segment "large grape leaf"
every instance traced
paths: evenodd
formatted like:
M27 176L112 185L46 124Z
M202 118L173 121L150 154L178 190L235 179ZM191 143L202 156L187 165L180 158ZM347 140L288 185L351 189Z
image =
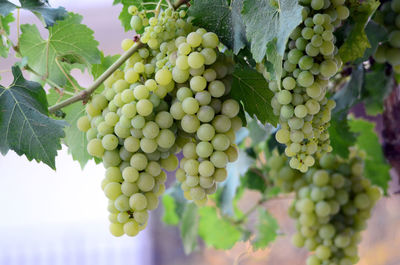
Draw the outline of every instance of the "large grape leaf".
M181 225L180 228L181 236L185 253L189 254L196 249L197 245L198 227L199 220L198 213L198 207L193 203L188 203L190 204L186 204L186 206L183 212Z
M226 220L219 217L217 214L216 208L208 206L199 209L199 226L198 233L203 239L207 245L212 246L218 249L230 249L235 243L241 239L242 234L240 230L235 226Z
M256 1L252 0L244 0L243 6L242 15L246 28L246 33L247 37L251 43L251 51L256 62L261 62L267 54L268 61L270 61L274 67L274 79L279 80L281 76L282 61L288 39L293 30L302 22L302 15L301 15L303 7L298 4L297 1L289 0L275 0L277 1L263 0Z
M166 224L173 225L178 225L183 215L183 213L188 202L185 198L179 184L176 183L175 185L167 189L163 196L162 202L164 207L163 220Z
M384 109L384 101L391 91L394 85L394 80L392 75L386 73L384 65L376 64L370 69L370 71L365 74L365 79L363 87L363 100L366 111L368 115L374 115L381 114Z
M0 31L3 31L3 34L9 35L10 33L10 28L9 24L14 21L14 18L12 13L7 14L9 15L4 16L0 16ZM12 45L10 41L1 34L0 35L0 56L7 58L9 51L9 49L11 46Z
M330 137L330 143L333 149L332 153L340 156L344 158L347 158L349 154L349 148L355 144L356 140L356 134L350 130L350 129L346 115L342 115L345 117L341 117L338 115L333 115L332 119L330 123L331 124L328 130Z
M204 28L217 34L225 45L233 50L236 55L241 49L245 47L247 42L246 37L245 27L240 15L241 9L242 11L243 0L232 0L229 5L226 0L195 0L190 3L192 4L189 10L189 15L195 18L193 22L194 24Z
M258 215L257 234L256 238L252 241L252 244L255 249L262 249L266 247L272 242L276 239L279 226L276 219L267 211L264 209L260 207L258 210Z
M254 159L247 155L243 150L239 150L239 157L237 161L228 164L227 168L228 172L228 177L226 181L220 186L221 192L218 197L218 205L221 209L221 212L226 215L233 215L234 211L232 203L234 197L240 184L240 179L241 175L245 174L248 168L254 163Z
M49 28L49 35L48 39L43 39L35 25L30 25L26 24L21 26L22 33L20 37L20 51L23 56L28 58L28 66L41 75L62 87L67 83L67 78L59 67L61 66L65 72L69 72L73 68L83 68L83 66L90 68L90 65L100 63L100 51L97 49L98 43L93 36L93 31L81 23L83 17L77 14L70 13L68 17Z
M381 143L380 145L379 139L375 131L375 124L366 120L362 119L350 119L349 124L352 132L360 134L357 138L356 145L358 147L366 152L367 156L365 160L365 177L371 180L372 183L381 187L387 194L388 184L390 180L390 175L389 171L391 167L387 162L383 153Z
M21 8L26 9L32 12L38 16L43 18L45 23L47 27L52 26L56 21L57 20L61 20L67 17L68 13L65 9L64 7L53 8L49 6L48 0L18 0L21 4Z
M6 0L0 0L0 15L5 16L6 16L18 7L14 4Z
M244 187L251 190L255 190L258 191L263 194L267 188L266 183L263 177L263 172L259 170L256 168L250 168L241 178L241 187Z
M57 154L57 150L61 149L61 145L60 140L65 134L63 130L65 122L52 119L48 117L46 94L40 84L25 80L19 68L13 67L14 80L10 87L6 88L0 85L0 150L2 154L6 154L10 148L20 155L25 154L29 161L33 159L44 162L55 170L55 157Z
M231 94L233 98L243 103L244 108L249 115L253 117L255 116L264 124L268 122L276 127L278 119L273 113L271 105L271 100L273 96L273 92L268 89L268 84L262 75L255 70L244 65L237 65L233 74L233 81Z
M377 49L380 44L388 40L388 32L386 28L372 20L370 20L365 28L365 31L369 42L371 47L366 49L362 58L358 58L354 63L359 64L365 61L376 52Z
M364 81L364 68L362 64L360 64L353 67L352 72L350 79L338 92L334 94L333 98L336 102L336 106L333 111L333 113L338 115L341 114L346 114L350 108L360 101L362 94L362 88Z
M366 1L352 1L351 12L352 25L352 29L349 34L345 39L345 41L339 50L339 54L344 63L355 60L363 56L367 48L371 48L371 45L366 34L365 29L366 26L371 17L379 6L380 2L377 0L368 0Z

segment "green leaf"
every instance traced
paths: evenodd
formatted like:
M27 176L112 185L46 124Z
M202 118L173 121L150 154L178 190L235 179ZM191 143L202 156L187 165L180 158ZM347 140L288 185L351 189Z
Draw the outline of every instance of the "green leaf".
M247 128L249 131L249 135L248 135L251 140L251 146L255 146L264 141L268 138L271 133L272 129L273 129L271 125L268 124L266 125L261 124L258 120L249 118L250 122L249 120L247 124Z
M17 6L10 2L6 0L1 0L0 3L0 15L5 16L6 16L17 8Z
M385 69L385 65L375 64L365 75L365 79L363 89L363 95L364 103L366 110L367 114L374 116L383 112L384 108L384 101L391 91L394 85L394 80L392 75L387 75Z
M10 13L6 16L0 16L0 31L4 31L4 34L9 35L10 33L10 28L9 24L15 20L12 13ZM11 42L2 35L0 35L0 56L4 57L2 58L7 58L8 56L9 50L12 44Z
M233 74L233 79L231 95L233 98L243 103L244 108L249 115L253 117L255 116L264 124L268 122L274 126L277 126L278 118L274 114L270 103L274 93L268 89L268 84L264 77L255 70L249 67L242 65L237 65Z
M223 44L230 48L237 54L241 49L245 47L247 42L244 24L240 15L241 9L242 11L243 0L231 0L230 6L226 0L196 0L191 2L191 6L189 9L189 15L195 18L193 22L196 25L204 28L217 34L221 40Z
M371 56L375 53L380 43L384 42L388 40L388 33L386 28L372 20L370 20L367 25L365 29L365 31L371 47L366 49L362 58L357 59L354 64L359 64L367 60Z
M258 210L257 236L256 237L252 242L253 247L257 250L259 249L263 249L276 239L279 226L276 220L269 212L264 209L260 207Z
M232 216L234 213L232 202L235 196L237 189L240 184L240 176L245 173L250 166L254 163L254 159L247 155L243 150L239 150L239 157L237 161L228 164L227 169L228 173L228 177L226 181L220 186L221 192L218 198L218 205L221 209L221 213Z
M208 246L214 247L218 249L230 249L236 242L240 240L241 236L241 232L238 228L227 221L218 217L217 213L215 208L207 206L199 209L199 226L198 233L203 239Z
M340 156L344 158L347 158L349 154L349 147L353 146L356 141L356 134L350 131L350 129L347 118L345 117L342 119L334 115L330 123L331 124L328 130L330 137L330 143L333 149L332 153Z
M256 62L261 62L265 57L267 50L267 45L272 42L276 42L276 50L278 55L280 55L280 64L282 64L282 60L288 39L293 30L302 22L302 15L301 15L303 7L298 4L297 1L289 0L277 0L275 5L272 4L270 0L261 0L257 1L251 0L244 0L242 14L246 29L247 38L251 41L251 51ZM275 66L279 62L273 62Z
M354 24L352 29L349 35L345 40L344 44L339 48L339 54L344 63L356 60L358 58L363 57L364 54L367 48L372 48L365 31L366 26L371 17L379 6L380 2L376 0L368 0L366 1L356 1L354 5L351 9L351 17Z
M175 225L175 226L179 224L180 219L176 212L176 206L174 198L170 195L169 194L165 194L162 198L163 208L164 206L163 216L162 218L163 222L167 224L168 225Z
M68 13L63 7L54 8L50 7L47 0L43 1L44 0L19 0L20 4L21 2L21 7L30 11L37 15L40 15L44 20L47 27L52 26L55 24L56 20L62 20L67 17Z
M361 98L361 93L363 84L364 76L364 69L362 63L353 68L353 71L350 79L341 90L340 90L332 97L336 102L336 106L333 111L334 114L346 114L348 110L358 102Z
M68 151L71 153L72 157L75 161L78 161L83 169L87 163L91 158L88 152L86 147L88 143L85 133L80 131L77 127L77 120L82 116L86 115L85 106L81 102L77 102L62 109L66 115L65 120L71 125L65 128L65 132L66 136L65 137L65 143L68 147Z
M391 167L390 166L385 159L379 139L375 131L375 124L366 120L362 119L350 119L349 124L352 132L360 134L357 138L356 146L366 152L367 156L365 160L365 177L371 180L372 183L380 187L387 193L388 185L391 178L390 177L389 171Z
M260 193L264 193L267 187L265 182L261 174L263 174L262 172L255 168L250 168L241 178L241 186L246 188L249 189L259 191Z
M154 1L155 0L114 0L113 5L122 4L123 6L122 10L119 17L120 21L123 26L125 31L128 31L132 29L130 23L132 15L130 14L129 14L128 10L129 6L133 5L137 7L139 11L146 10L155 10L158 0ZM168 7L167 3L163 0L162 7L165 7L164 8Z
M82 16L76 14L70 13L68 17L49 28L49 38L46 40L42 38L36 26L26 24L21 26L22 33L20 37L20 51L22 55L28 57L28 66L41 75L46 77L50 80L62 87L66 84L67 79L59 67L57 61L63 67L64 71L68 72L73 68L77 68L82 69L82 65L90 68L90 65L100 63L100 51L97 49L98 43L93 36L93 31L86 26L80 23L82 20Z
M112 56L111 55L107 56L104 56L103 52L101 52L100 56L100 64L96 64L92 65L91 72L92 76L96 79L112 65L112 64L121 56L117 54Z
M181 227L180 225L181 236L185 253L189 254L195 250L197 246L197 234L199 221L198 214L198 210L197 206L193 203L189 203L188 205L187 203L183 213Z
M42 161L48 165L55 170L55 157L57 154L57 150L61 149L60 139L65 135L63 129L66 122L54 120L48 117L46 94L40 84L25 80L19 68L13 67L14 80L10 87L6 88L0 85L0 136L0 151L5 155L10 148L20 155L25 154L28 160Z

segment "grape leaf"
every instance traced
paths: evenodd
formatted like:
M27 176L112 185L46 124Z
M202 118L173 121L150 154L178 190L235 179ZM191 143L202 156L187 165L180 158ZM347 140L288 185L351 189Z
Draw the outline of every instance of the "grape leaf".
M262 174L261 170L258 174L258 169L252 168L251 167L241 178L241 186L246 188L249 189L259 191L260 193L264 193L267 187L265 182L262 176Z
M162 203L164 208L163 215L162 219L165 224L170 225L175 225L175 226L179 224L180 219L175 210L176 208L175 200L174 199L171 195L167 194L166 194L162 196Z
M207 206L199 209L199 226L198 233L203 239L208 246L212 246L218 249L230 249L236 242L240 240L241 236L241 231L236 227L226 220L219 218L216 211L214 207Z
M237 161L228 164L227 169L228 173L228 177L226 181L220 186L221 192L218 198L218 204L223 214L229 215L233 216L234 212L232 204L232 201L240 184L240 176L245 173L250 166L254 163L254 159L247 155L243 150L239 150L239 157Z
M237 65L233 74L233 81L231 95L233 98L243 103L245 109L248 114L253 117L255 116L264 124L267 122L275 126L277 125L278 119L274 114L270 103L274 93L268 89L268 84L264 77L255 70L244 65Z
M392 90L394 84L393 75L387 75L385 70L385 66L380 64L375 64L370 70L369 72L365 73L365 79L363 89L363 93L364 105L366 109L367 114L374 116L383 112L384 108L383 104L385 99L389 95Z
M0 3L0 15L5 16L6 16L18 7L14 4L6 0L1 0Z
M276 239L279 226L276 220L269 212L264 209L260 207L258 210L257 236L256 237L252 242L253 247L257 250L259 249L263 249Z
M366 1L353 1L353 5L350 9L351 13L351 18L353 22L352 29L349 34L345 39L345 41L339 50L339 54L344 64L345 63L356 60L358 58L363 57L364 54L367 48L371 48L371 45L366 34L365 29L366 26L371 17L379 6L380 2L376 0L368 0Z
M14 80L10 87L6 88L0 85L0 135L3 135L0 139L0 151L5 155L10 148L20 155L25 154L29 160L34 159L45 163L55 170L55 157L57 154L57 150L61 149L60 139L65 135L63 129L66 124L64 121L59 121L49 118L47 108L48 106L44 89L37 83L25 80L19 67L13 67L12 72L13 72Z
M101 52L100 55L100 64L96 64L92 65L91 72L92 76L96 79L112 65L120 56L118 54L110 56L104 56L103 52Z
M76 103L68 106L62 109L66 114L65 120L70 124L65 130L66 137L65 138L65 142L68 147L68 149L72 156L74 160L78 161L83 169L87 163L91 158L88 152L86 147L88 142L85 133L80 131L77 127L77 120L86 114L85 107L80 101Z
M364 78L364 69L362 64L353 67L351 78L344 86L341 90L334 94L333 98L336 102L336 106L333 110L333 113L338 115L347 113L348 110L361 99L361 94Z
M265 125L261 124L258 120L249 118L250 122L249 120L247 124L247 128L249 131L249 137L251 140L251 146L255 146L262 142L264 142L269 136L270 135L273 128L270 124Z
M132 29L130 23L132 15L130 14L129 14L128 10L129 6L133 5L137 7L139 11L146 10L155 10L158 1L150 0L114 0L113 5L121 4L123 5L119 18L123 27L125 31L128 31ZM168 7L168 6L164 0L161 6L165 8Z
M209 31L216 33L225 45L233 50L235 54L238 54L241 49L245 47L247 42L246 38L245 27L240 14L241 10L242 10L243 0L232 0L229 5L226 0L196 0L191 2L191 6L189 9L189 15L195 18L193 22L196 25L204 28Z
M247 38L251 41L251 51L256 62L261 62L266 55L268 43L276 42L276 51L280 59L273 61L275 68L278 64L282 64L282 60L288 39L293 30L302 22L302 15L301 15L303 7L298 4L297 1L289 0L281 0L273 1L277 4L273 4L271 0L262 0L258 1L248 0L244 0L242 14L246 29Z
M173 220L176 218L174 217L178 218L178 224L182 217L183 213L188 202L185 198L183 194L183 192L179 184L175 183L176 184L167 189L164 195L168 197L165 202L165 204L163 200L164 206L164 212L163 219L167 224L176 225ZM172 203L170 199L171 198L173 199ZM171 212L171 211L173 207L173 212Z
M47 0L18 0L21 4L21 8L26 9L32 12L37 15L41 14L40 15L44 20L47 27L52 26L55 24L56 20L62 20L67 17L68 13L65 9L64 7L52 8L49 4Z
M5 32L3 34L9 35L10 33L10 28L9 24L14 21L14 18L12 13L10 13L6 16L0 16L0 33L1 31ZM11 46L12 45L10 41L1 34L0 35L0 56L4 57L2 58L6 58L8 57L9 49Z
M330 137L330 143L333 149L332 154L336 154L344 158L347 158L349 154L349 147L353 146L356 141L356 134L350 131L350 128L346 117L342 118L338 117L338 115L334 115L330 123L331 124L328 130Z
M28 66L40 74L62 87L66 84L67 79L61 70L58 64L67 72L74 68L78 68L82 69L84 65L89 68L91 64L95 64L100 63L100 51L97 49L98 43L93 36L93 31L86 26L79 23L83 20L81 15L70 13L68 17L49 28L49 36L47 40L42 39L36 26L26 24L21 26L22 33L20 37L20 51L22 55L28 58Z
M387 193L388 185L391 178L389 172L391 167L387 162L383 153L381 143L380 145L379 139L375 131L375 124L366 120L362 119L350 119L349 124L352 132L360 134L357 138L356 145L358 147L366 152L367 156L365 160L365 177L371 180L372 183L380 187Z
M379 24L378 24L372 20L370 20L367 25L365 29L366 34L371 47L366 49L362 58L358 58L354 63L359 64L367 60L371 56L375 53L380 43L384 42L388 40L388 34L387 29L383 26Z
M186 254L189 254L196 249L197 245L197 233L199 220L198 215L198 210L197 206L193 203L188 203L190 204L186 204L186 206L182 216L182 220L180 228L182 241L183 243L184 250Z

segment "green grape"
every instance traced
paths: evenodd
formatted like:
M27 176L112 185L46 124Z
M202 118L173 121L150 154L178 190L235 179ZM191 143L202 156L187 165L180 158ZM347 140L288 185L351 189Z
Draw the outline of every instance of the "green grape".
M159 84L163 86L166 85L172 81L172 73L168 70L164 68L165 69L158 70L156 74L155 75L155 79L157 82Z
M141 193L134 193L129 199L129 204L131 208L135 211L141 211L145 209L146 209L148 203L147 200L146 196Z
M211 143L203 141L204 142L199 142L196 147L196 153L198 156L202 158L206 158L210 156L213 152L213 145Z

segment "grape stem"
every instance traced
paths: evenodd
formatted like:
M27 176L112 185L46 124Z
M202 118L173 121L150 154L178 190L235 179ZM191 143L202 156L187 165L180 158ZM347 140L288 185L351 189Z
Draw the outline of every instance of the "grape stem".
M50 113L54 113L56 111L76 102L81 101L87 101L91 94L114 72L128 59L137 51L145 45L139 41L135 44L128 50L115 62L100 76L98 77L90 87L81 91L74 96L52 106L48 109Z

